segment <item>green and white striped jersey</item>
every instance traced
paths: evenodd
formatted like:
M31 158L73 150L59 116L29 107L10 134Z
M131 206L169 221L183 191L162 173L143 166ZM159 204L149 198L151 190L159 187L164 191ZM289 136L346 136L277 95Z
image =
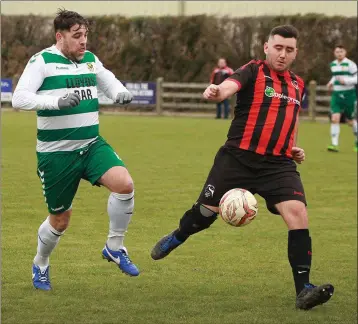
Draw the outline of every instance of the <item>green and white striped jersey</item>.
M73 151L83 148L95 140L99 136L98 93L98 88L109 98L115 101L118 93L128 91L115 77L113 73L107 70L93 53L86 51L83 59L79 62L74 62L65 57L58 48L54 45L34 55L29 61L20 79L14 92L12 103L14 107L27 110L37 110L37 152L45 153L67 151ZM80 104L73 108L58 110L58 99L68 93L78 93L81 98Z
M354 62L347 58L345 58L340 62L336 60L330 63L330 68L332 73L332 77L330 81L333 85L333 91L343 91L350 90L355 88L355 84L357 84L357 66ZM345 85L340 84L338 80L336 80L337 75L343 78L345 82Z

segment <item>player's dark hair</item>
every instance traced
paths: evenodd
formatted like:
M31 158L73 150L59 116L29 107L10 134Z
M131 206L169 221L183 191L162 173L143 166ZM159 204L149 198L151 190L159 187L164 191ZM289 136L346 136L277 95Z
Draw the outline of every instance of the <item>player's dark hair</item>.
M90 25L89 21L79 14L76 12L67 10L63 8L62 9L58 9L56 16L54 20L54 28L55 32L59 31L63 31L65 30L69 31L74 25L78 24L80 27L83 26L88 30Z
M274 37L272 36L278 35L285 38L295 38L297 41L299 37L299 33L298 31L294 26L290 25L280 25L282 26L277 26L272 29L269 35L269 37Z
M338 48L341 49L345 49L345 47L343 45L339 44L335 46L334 49L334 50Z

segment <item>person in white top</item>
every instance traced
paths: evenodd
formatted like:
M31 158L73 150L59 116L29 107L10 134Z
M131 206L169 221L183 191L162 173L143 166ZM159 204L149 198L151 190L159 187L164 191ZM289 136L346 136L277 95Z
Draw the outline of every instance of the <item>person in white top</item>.
M108 143L99 135L98 100L97 89L101 90L107 97L119 104L126 104L132 101L132 95L114 75L113 73L106 69L95 55L86 49L89 26L88 21L75 11L59 10L54 21L56 44L32 56L27 65L15 89L12 103L15 108L37 111L37 155L38 161L37 172L40 179L49 215L39 227L37 253L33 261L32 272L32 280L35 288L43 290L51 290L49 271L49 257L68 226L72 210L72 203L81 180L85 179L93 185L106 187L110 192L107 209L109 216L109 232L107 241L102 251L103 258L114 263L125 273L131 276L139 276L139 270L130 259L122 241L132 216L134 205L134 188L133 181L122 160ZM86 251L78 251L80 259Z
M352 126L355 139L354 151L358 153L357 132L357 122L356 118L357 108L357 99L355 86L357 85L357 65L351 60L346 57L346 49L341 45L337 45L334 50L334 55L336 58L330 65L332 76L331 80L327 84L328 89L332 91L330 109L331 107L331 143L327 149L331 152L338 152L341 114L344 113L349 125Z

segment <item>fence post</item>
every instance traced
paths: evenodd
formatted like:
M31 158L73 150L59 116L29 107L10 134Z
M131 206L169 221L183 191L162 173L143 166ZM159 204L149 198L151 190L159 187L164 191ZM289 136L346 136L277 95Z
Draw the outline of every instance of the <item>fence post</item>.
M156 111L157 115L162 115L162 90L163 77L158 77L156 81Z
M317 83L315 80L311 80L309 83L309 104L308 108L309 116L313 122L314 120L315 122L316 112L316 91Z

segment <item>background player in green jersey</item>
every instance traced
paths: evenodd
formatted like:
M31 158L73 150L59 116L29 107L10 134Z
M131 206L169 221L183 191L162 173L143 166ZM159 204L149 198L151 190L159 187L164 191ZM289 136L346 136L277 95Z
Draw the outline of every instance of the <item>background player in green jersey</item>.
M93 185L103 185L111 191L108 201L109 227L108 239L102 251L103 258L115 262L124 273L136 277L140 271L131 261L123 244L123 239L132 215L134 206L134 192L133 181L123 162L112 148L99 134L98 98L97 89L102 90L107 97L120 104L128 104L132 99L132 95L112 73L106 69L94 54L86 50L87 36L89 29L89 22L76 12L60 10L54 20L56 44L34 55L29 61L21 77L15 90L12 103L15 108L37 111L37 150L38 163L37 172L41 182L49 215L38 229L38 246L32 269L32 279L35 289L51 290L49 271L49 256L68 226L72 210L72 203L81 179L85 179ZM79 258L84 257L79 250Z
M357 65L351 60L346 57L346 51L344 47L339 45L334 48L334 55L337 59L330 63L330 68L333 76L327 85L330 90L333 90L331 98L331 137L332 141L327 150L333 152L338 152L341 113L344 113L348 123L352 126L355 139L354 151L358 152L357 133L357 101L355 85L357 84Z

